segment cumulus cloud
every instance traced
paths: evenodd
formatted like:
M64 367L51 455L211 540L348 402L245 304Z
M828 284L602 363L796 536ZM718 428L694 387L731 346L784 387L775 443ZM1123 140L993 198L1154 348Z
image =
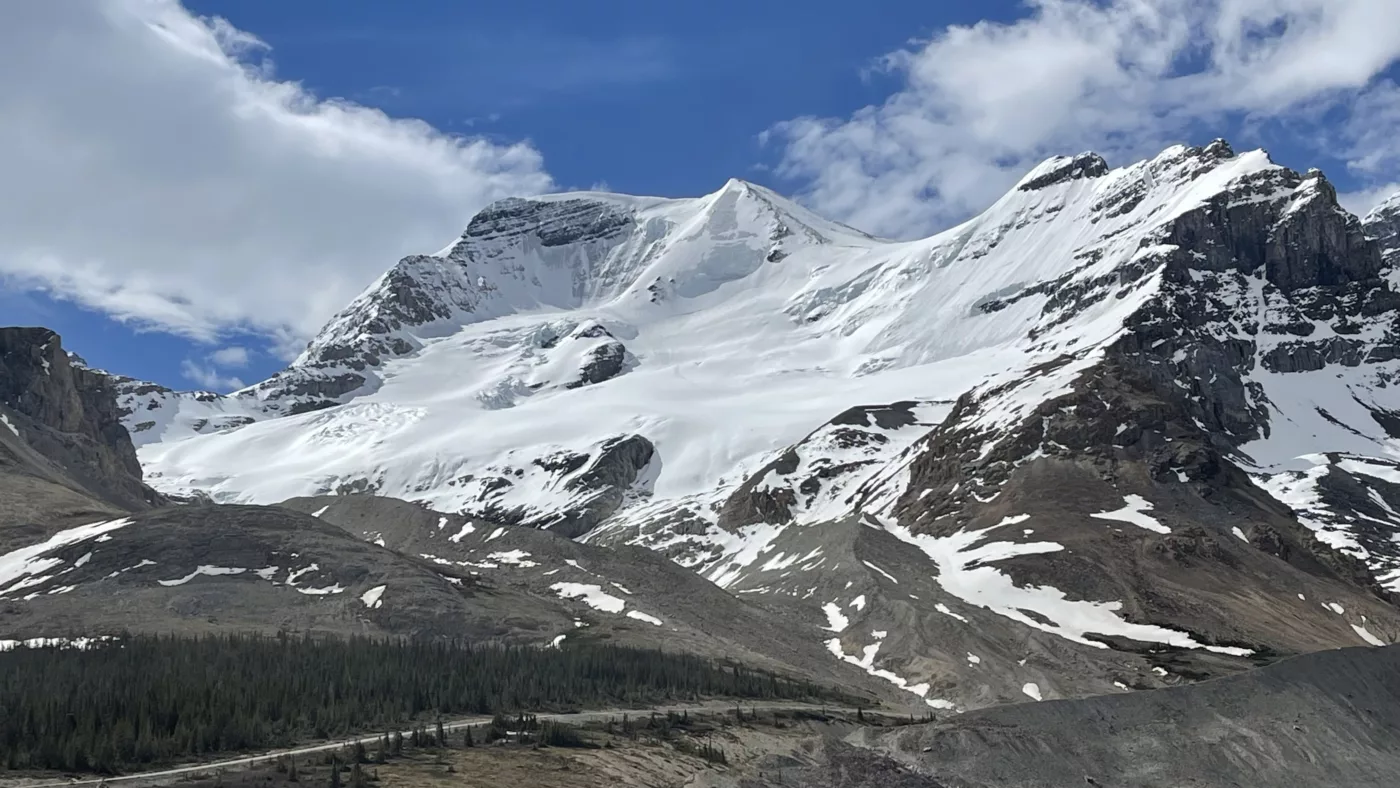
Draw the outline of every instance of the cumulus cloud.
M206 364L202 364L186 359L181 363L181 371L183 376L194 383L202 389L218 392L227 392L243 388L246 384L239 377L221 374L217 369Z
M1400 120L1400 91L1377 77L1400 56L1400 3L1390 0L1029 0L1027 16L1017 21L949 27L933 38L887 56L881 66L902 76L904 87L881 105L866 107L847 119L804 117L779 124L764 136L782 147L778 174L808 184L803 197L818 210L875 233L904 237L928 232L988 205L1030 167L1050 155L1093 150L1121 160L1150 154L1202 125L1220 127L1227 118L1251 126L1296 114L1317 119L1339 108L1346 113L1340 143L1352 171L1378 186L1400 159L1394 120Z
M240 346L228 346L219 349L210 354L209 359L218 366L228 368L240 368L248 366L250 359L250 353L248 349Z
M1346 209L1356 215L1364 217L1372 210L1391 197L1400 194L1400 182L1382 184L1376 187L1338 194L1338 201Z
M437 250L458 233L477 209L499 197L549 190L553 183L531 145L449 136L420 121L394 118L352 102L315 97L295 83L278 80L264 43L220 20L197 19L175 0L95 0L79 2L12 2L0 6L0 276L129 321L212 343L233 330L271 335L289 352L403 254Z

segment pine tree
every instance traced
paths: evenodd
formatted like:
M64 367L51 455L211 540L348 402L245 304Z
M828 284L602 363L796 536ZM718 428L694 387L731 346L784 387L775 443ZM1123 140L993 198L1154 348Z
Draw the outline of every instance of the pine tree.
M330 788L342 788L342 780L340 772L341 767L338 758L333 757L332 762L330 767L331 771L330 776Z
M464 747L470 748L474 746L473 734L470 725L465 729L464 738Z

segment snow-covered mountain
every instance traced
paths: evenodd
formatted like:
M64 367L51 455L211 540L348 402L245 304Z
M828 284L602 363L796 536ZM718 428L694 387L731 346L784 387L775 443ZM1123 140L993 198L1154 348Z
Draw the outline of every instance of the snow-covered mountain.
M1047 160L980 216L927 240L890 243L828 221L763 188L735 180L702 199L668 200L585 192L499 202L477 215L456 243L436 255L406 257L334 318L287 370L231 396L179 394L124 380L124 404L149 482L164 493L243 503L367 491L489 520L544 528L599 545L644 544L736 593L811 622L831 653L942 707L1108 691L1236 670L1273 654L1400 639L1400 618L1385 587L1400 589L1400 488L1397 295L1392 282L1399 202L1361 221L1341 209L1321 172L1296 173L1216 140L1114 170L1093 153Z

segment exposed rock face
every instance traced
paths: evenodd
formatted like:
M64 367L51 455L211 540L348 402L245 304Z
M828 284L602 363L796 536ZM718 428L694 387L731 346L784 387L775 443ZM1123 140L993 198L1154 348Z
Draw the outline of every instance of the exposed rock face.
M255 386L253 392L265 403L288 402L287 412L300 412L343 402L351 393L372 391L376 385L375 370L387 360L413 353L421 347L420 339L443 335L463 324L496 316L518 291L546 288L542 298L562 307L582 297L597 273L586 268L636 229L633 215L615 204L587 199L541 201L512 198L495 203L475 215L457 243L442 255L412 255L402 260L328 324L290 368ZM570 286L553 288L512 265L512 256L521 251L538 253ZM570 270L582 257L584 270ZM607 369L611 361L604 357L598 369Z
M843 412L750 476L726 498L718 517L719 528L730 530L761 523L777 523L822 516L822 510L839 512L848 507L863 478L934 424L925 420L930 410L941 404L908 401L878 406L857 406Z
M142 471L118 406L114 388L108 376L71 364L58 335L44 328L0 328L0 403L15 415L17 433L36 451L53 462L94 497L126 509L143 509L162 502L162 498L141 482Z
M1017 188L1023 191L1034 191L1071 180L1099 177L1108 173L1110 168L1102 157L1093 153L1084 153L1071 157L1058 157L1044 164L1035 172L1025 178Z
M547 529L569 539L583 535L614 514L630 496L648 495L642 476L655 454L653 443L638 434L607 439L587 453L560 451L531 459L527 465L490 468L491 474L469 475L457 480L457 485L474 492L475 501L469 502L463 513L489 521ZM541 507L534 497L543 489L555 500L552 507Z

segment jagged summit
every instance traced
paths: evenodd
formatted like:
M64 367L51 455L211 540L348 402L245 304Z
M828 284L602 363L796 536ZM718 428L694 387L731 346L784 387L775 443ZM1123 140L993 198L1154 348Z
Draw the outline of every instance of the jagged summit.
M1070 180L1085 178L1096 178L1107 174L1110 170L1106 161L1096 153L1086 152L1073 157L1061 156L1052 157L1034 168L1017 183L1015 189L1022 191L1034 191Z

